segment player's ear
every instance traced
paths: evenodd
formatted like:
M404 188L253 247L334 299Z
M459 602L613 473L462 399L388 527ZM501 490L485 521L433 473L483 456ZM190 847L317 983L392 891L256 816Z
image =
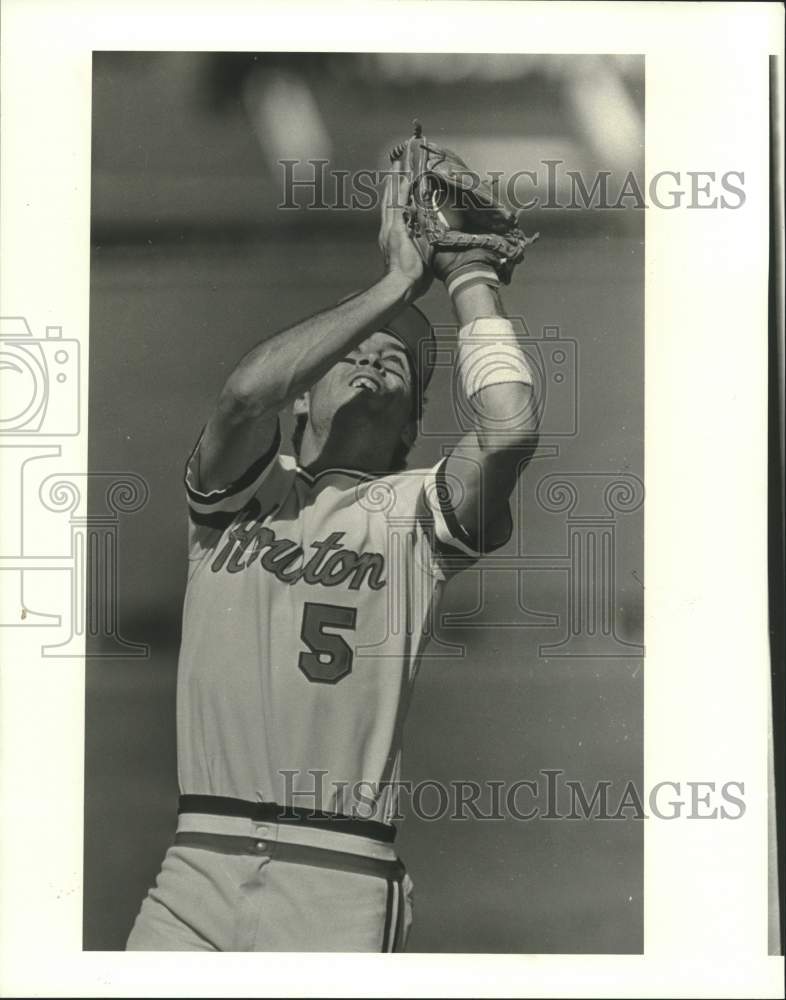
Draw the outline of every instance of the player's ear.
M303 415L307 416L309 412L309 392L307 391L294 399L293 404L293 412L294 416Z

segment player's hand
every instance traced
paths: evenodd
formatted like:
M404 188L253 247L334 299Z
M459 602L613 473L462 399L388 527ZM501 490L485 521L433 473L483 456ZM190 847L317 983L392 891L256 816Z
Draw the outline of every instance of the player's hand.
M425 264L415 243L409 234L404 217L404 213L409 185L409 177L400 160L393 161L391 173L386 177L382 197L381 225L379 236L379 245L389 274L396 273L404 279L410 290L410 300L414 300L426 292L433 278L431 271Z

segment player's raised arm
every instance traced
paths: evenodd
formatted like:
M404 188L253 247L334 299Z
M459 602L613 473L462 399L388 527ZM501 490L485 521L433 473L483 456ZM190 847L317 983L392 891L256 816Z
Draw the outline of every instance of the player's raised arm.
M199 448L199 484L203 491L220 489L243 475L259 456L267 451L275 438L280 411L323 376L335 363L371 333L379 329L424 292L432 278L402 226L392 224L402 213L397 205L398 181L390 176L383 192L382 223L379 239L386 266L385 275L367 290L262 341L240 360L222 388L215 408L206 426Z
M469 404L473 427L440 467L442 510L451 537L475 552L494 548L509 538L511 522L508 500L520 473L528 463L537 447L539 412L532 375L499 299L497 288L510 280L514 267L523 259L525 247L535 239L526 236L491 187L480 179L453 151L437 148L424 138L417 122L414 136L399 149L407 176L411 179L407 206L422 257L447 288L459 326L457 360L461 385Z
M458 366L462 389L468 401L474 427L461 441L445 462L444 473L454 515L470 547L482 551L503 544L510 535L511 519L508 501L519 476L530 460L538 444L539 407L531 374L493 285L480 282L456 288L451 298L459 326ZM450 489L453 479L461 485L459 489Z

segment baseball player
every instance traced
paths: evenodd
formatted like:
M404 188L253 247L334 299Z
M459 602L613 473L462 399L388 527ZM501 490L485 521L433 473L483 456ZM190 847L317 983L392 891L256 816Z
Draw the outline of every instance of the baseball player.
M357 295L257 344L233 370L186 466L185 484L189 518L189 565L178 673L177 723L180 800L176 835L130 933L128 950L283 951L398 951L404 948L412 918L412 884L395 850L396 785L400 772L402 726L419 659L442 586L451 573L507 541L512 527L508 498L537 441L532 377L498 301L499 259L481 247L423 254L414 239L405 205L412 192L412 175L398 158L384 190L380 236L385 276ZM431 372L428 345L433 332L414 303L436 275L448 289L459 325L458 374L473 415L473 430L431 470L404 470ZM294 458L282 454L279 413L291 404L297 419Z

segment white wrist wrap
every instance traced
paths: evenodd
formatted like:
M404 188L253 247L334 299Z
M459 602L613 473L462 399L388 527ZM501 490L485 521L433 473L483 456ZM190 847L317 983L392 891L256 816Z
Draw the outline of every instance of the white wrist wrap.
M533 375L525 357L517 342L512 324L506 318L490 317L476 320L459 330L458 365L462 387L468 400L482 389L492 385L512 382L533 385Z
M454 272L445 279L446 288L452 299L457 289L469 283L481 283L493 288L499 288L501 283L498 276L491 266L479 262L476 266Z

